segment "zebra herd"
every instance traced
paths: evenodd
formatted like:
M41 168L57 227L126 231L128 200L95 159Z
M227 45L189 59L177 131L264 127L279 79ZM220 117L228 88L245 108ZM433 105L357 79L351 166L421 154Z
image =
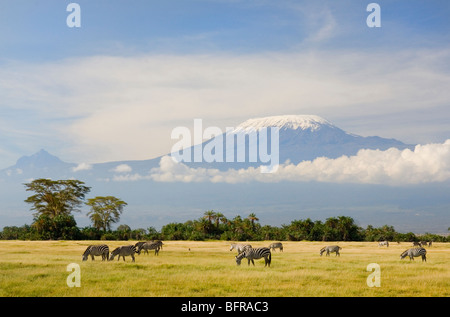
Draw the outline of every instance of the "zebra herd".
M236 249L239 254L235 257L237 265L240 265L243 258L247 258L248 262L248 265L250 265L250 261L254 266L254 260L260 259L264 258L265 262L265 266L270 266L271 262L271 248L274 252L277 247L283 252L283 246L281 242L273 243L268 247L264 247L254 248L248 244L231 244L230 251ZM401 253L400 258L401 260L408 256L410 260L414 260L414 257L422 256L422 262L425 261L426 263L426 249L421 246L428 243L423 241L418 243L413 243L413 248L408 249ZM335 244L321 248L319 252L321 257L326 251L326 256L330 256L330 253L335 253L335 256L341 256L339 251L343 248ZM389 241L383 241L379 243L379 247L385 245L389 247ZM431 247L431 241L427 244Z
M101 256L103 261L112 261L117 255L119 261L121 256L125 262L125 256L131 256L133 262L135 262L135 254L140 254L142 250L148 254L150 250L154 250L155 255L159 255L159 251L162 249L163 243L161 240L156 241L150 241L138 242L134 245L130 245L120 246L116 248L111 252L106 244L98 245L92 245L88 246L82 256L82 260L86 262L90 255L93 261L95 256ZM256 260L264 258L265 266L270 266L272 258L271 250L274 251L278 249L283 253L283 245L280 241L269 245L269 247L262 247L254 248L249 244L242 244L232 243L230 247L231 252L234 248L238 253L235 257L237 266L241 264L242 259L246 258L249 266L251 262L254 266L254 260ZM422 256L422 261L426 261L426 249L421 246L426 245L426 241L419 244L413 242L413 248L408 249L401 253L400 258L402 259L409 257L411 262L416 257ZM319 250L320 257L326 252L326 256L330 256L330 253L335 253L335 256L340 256L341 247L337 245L328 245ZM386 245L389 248L389 241L381 241L378 246ZM432 245L430 241L428 245Z
M138 242L134 245L119 246L113 250L110 255L109 247L105 244L99 245L92 245L88 246L82 256L82 261L86 261L90 255L93 261L95 256L101 256L103 261L107 260L110 261L114 260L115 256L118 256L118 261L122 255L124 262L125 260L125 256L131 256L133 262L135 262L135 253L140 254L143 249L148 255L148 250L155 250L155 255L159 255L159 250L162 249L163 243L161 240L156 241Z

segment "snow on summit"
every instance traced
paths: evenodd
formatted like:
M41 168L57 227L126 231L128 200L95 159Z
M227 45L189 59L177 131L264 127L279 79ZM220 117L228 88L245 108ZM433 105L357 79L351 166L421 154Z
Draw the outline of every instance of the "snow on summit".
M238 126L235 130L235 132L245 130L259 130L263 128L272 127L276 127L290 129L299 129L304 130L309 129L313 131L318 130L322 125L334 126L333 124L321 117L316 115L283 115L279 116L274 116L259 118L250 119L244 122Z

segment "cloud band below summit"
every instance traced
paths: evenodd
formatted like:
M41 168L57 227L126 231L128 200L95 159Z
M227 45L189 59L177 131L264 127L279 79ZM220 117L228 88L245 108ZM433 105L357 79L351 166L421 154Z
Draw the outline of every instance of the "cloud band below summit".
M309 181L314 181L338 183L357 183L395 185L404 185L446 181L450 179L450 139L441 144L434 144L418 145L412 150L408 149L400 150L393 148L384 151L376 150L361 150L354 156L344 156L334 159L320 157L310 161L303 161L296 165L289 162L280 165L276 173L262 174L258 168L250 167L246 169L230 169L226 171L221 171L217 169L199 168L193 168L181 163L176 163L168 156L162 157L158 168L153 168L149 175L142 177L161 182L188 182L238 183L255 181L260 182L271 182L292 181L296 182ZM135 174L131 180L137 179ZM128 180L125 176L120 180Z

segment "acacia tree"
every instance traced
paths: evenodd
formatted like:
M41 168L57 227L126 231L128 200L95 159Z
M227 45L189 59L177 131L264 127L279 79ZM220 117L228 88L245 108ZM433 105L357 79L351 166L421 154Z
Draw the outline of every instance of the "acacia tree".
M100 230L106 231L111 229L111 224L119 221L121 213L123 212L123 208L127 205L127 203L113 196L99 196L90 199L85 203L92 208L87 214L93 223L94 227Z
M81 205L86 195L90 190L83 182L76 180L64 180L36 179L29 183L25 183L26 191L32 191L36 193L28 198L24 201L32 205L31 209L37 211L33 214L34 218L33 226L41 239L56 239L60 238L69 239L76 238L78 234L79 230L76 226L76 222L71 213L73 211L80 211L76 208Z
M72 211L80 211L76 208L82 204L86 194L90 191L90 187L84 186L84 182L77 180L58 180L54 181L50 179L36 179L29 183L25 183L26 191L32 191L36 193L25 200L25 202L33 205L31 209L36 210L35 217L42 215L45 215L53 218L59 215L70 215Z

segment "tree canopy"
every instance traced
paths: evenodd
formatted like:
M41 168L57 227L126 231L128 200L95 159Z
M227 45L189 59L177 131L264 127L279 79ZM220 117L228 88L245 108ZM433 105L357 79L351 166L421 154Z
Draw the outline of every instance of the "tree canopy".
M91 207L91 211L87 213L87 214L93 223L94 227L100 230L106 231L111 229L111 224L119 221L121 213L123 212L123 208L127 205L127 203L113 196L99 196L89 199L85 204Z
M31 191L36 193L28 198L24 201L32 205L31 209L37 212L33 215L37 218L41 215L45 215L53 218L61 214L64 215L70 215L74 211L78 211L77 207L81 206L86 194L90 191L90 187L85 186L83 181L75 180L58 180L44 179L36 179L29 183L25 183L26 191Z

